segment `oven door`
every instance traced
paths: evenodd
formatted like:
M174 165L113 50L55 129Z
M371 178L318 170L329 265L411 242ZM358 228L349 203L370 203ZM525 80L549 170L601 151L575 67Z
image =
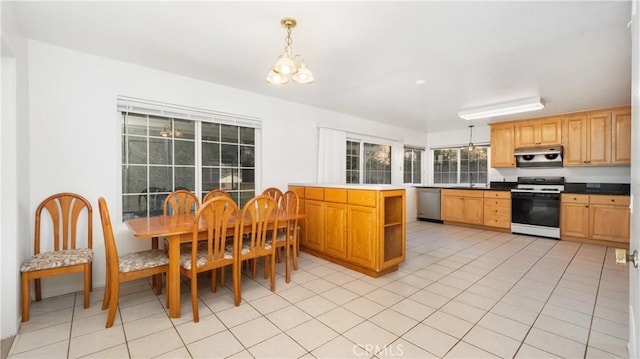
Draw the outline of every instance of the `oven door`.
M560 193L523 192L512 191L511 195L512 201L512 223L556 228L560 228Z

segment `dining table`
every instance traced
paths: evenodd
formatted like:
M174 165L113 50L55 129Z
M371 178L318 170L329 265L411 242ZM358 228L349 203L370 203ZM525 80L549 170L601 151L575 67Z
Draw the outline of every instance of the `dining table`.
M169 269L167 273L167 291L169 311L170 318L180 318L180 244L192 242L195 214L190 214L165 215L135 218L126 220L125 223L136 238L150 239L156 237L167 237L169 245L168 251L169 257ZM273 216L268 223L276 223L279 228L286 228L287 223L294 220L304 218L304 215L299 213L288 213L280 211L277 216ZM198 230L202 238L206 238L206 223L200 220ZM240 238L242 238L242 234L251 230L251 221L245 221L245 228L240 229Z

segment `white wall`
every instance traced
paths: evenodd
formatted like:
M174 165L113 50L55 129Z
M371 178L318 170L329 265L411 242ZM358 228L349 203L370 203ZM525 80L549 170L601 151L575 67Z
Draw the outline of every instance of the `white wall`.
M104 196L108 202L114 223L121 222L120 186L120 124L116 109L116 97L120 95L262 118L262 175L260 187L276 186L285 189L288 183L316 182L318 123L327 124L344 130L404 140L412 144L424 144L426 135L341 114L276 99L202 81L78 52L35 41L29 41L30 165L31 208L35 208L42 199L55 192L70 191L81 193L94 204L94 247L96 254L94 265L94 286L104 285L104 251L97 207L97 197ZM43 296L50 296L81 289L82 280L78 277L69 276L43 281ZM124 253L149 247L149 241L132 238L125 225L116 225L114 229L120 251Z
M2 6L2 120L0 127L1 154L0 159L0 201L1 205L0 216L0 245L2 278L0 288L0 337L4 339L17 333L19 321L19 263L28 255L32 234L32 228L29 220L30 206L28 154L29 141L28 96L28 77L26 41L20 37L10 10Z

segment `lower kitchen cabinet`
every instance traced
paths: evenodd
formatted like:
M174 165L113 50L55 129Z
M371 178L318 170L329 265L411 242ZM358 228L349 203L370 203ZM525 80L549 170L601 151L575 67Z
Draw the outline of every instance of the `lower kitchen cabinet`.
M585 239L589 238L589 195L571 194L561 194L561 218L560 231L561 237L571 237Z
M355 186L333 187L290 185L290 189L303 196L305 218L301 221L302 233L300 239L301 249L309 253L334 262L368 275L375 277L397 270L399 264L405 260L406 242L406 197L404 188L387 188L390 186Z
M324 239L325 219L324 204L322 201L312 200L305 200L305 215L306 217L304 221L304 236L301 236L301 244L309 248L320 251L324 251Z
M629 245L630 227L630 212L629 208L630 200L629 196L614 196L590 195L590 235L591 239L623 243Z
M441 216L443 221L455 222L468 224L483 225L483 191L479 190L469 190L443 189L441 192Z
M506 229L510 229L511 223L511 193L507 191L484 191L483 210L483 222L485 226Z
M325 252L337 258L345 259L347 256L347 204L325 202L324 205L325 219L324 223L325 243Z
M600 195L561 194L561 239L583 241L595 244L628 246L630 225L629 196Z
M376 207L359 206L351 205L347 209L348 217L348 235L349 241L347 251L347 257L349 261L365 267L373 267L375 256L375 231L377 219L376 214Z

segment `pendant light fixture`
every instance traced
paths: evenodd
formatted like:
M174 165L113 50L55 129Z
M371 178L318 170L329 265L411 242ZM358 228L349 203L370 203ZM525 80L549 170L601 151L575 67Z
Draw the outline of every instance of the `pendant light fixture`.
M473 151L475 148L475 146L472 140L472 130L474 126L475 125L470 125L468 126L470 129L470 138L468 146L468 150L471 151Z
M287 84L290 78L297 83L305 84L312 83L314 79L313 75L306 65L301 56L297 54L294 55L291 46L292 42L291 35L291 29L297 25L296 19L292 18L283 18L281 21L281 25L287 29L287 35L285 38L286 45L283 52L276 61L272 69L268 74L266 79L269 83L277 85Z

